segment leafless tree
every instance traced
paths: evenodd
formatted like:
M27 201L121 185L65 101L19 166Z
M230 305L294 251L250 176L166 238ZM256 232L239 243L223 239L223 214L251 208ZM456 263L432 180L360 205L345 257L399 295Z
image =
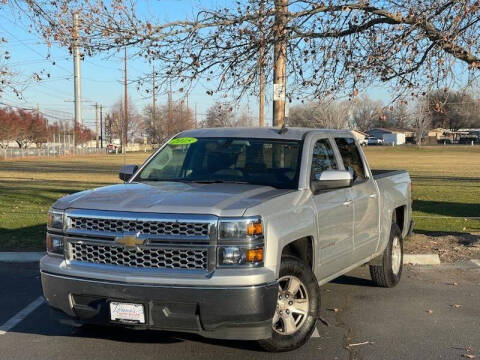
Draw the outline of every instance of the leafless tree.
M352 108L352 120L356 128L362 131L365 131L378 126L379 121L383 113L383 103L380 101L376 101L364 95L359 97L354 100Z
M372 81L391 82L397 91L409 94L422 92L432 84L442 84L454 78L453 66L464 63L462 70L469 71L476 77L480 63L479 33L480 33L479 11L480 3L476 0L438 0L434 1L414 0L331 0L327 2L308 0L289 1L288 8L282 7L286 0L246 0L233 2L231 7L198 9L191 19L162 23L152 23L151 17L140 15L133 0L114 0L106 3L102 0L85 1L81 0L25 0L28 11L36 27L49 42L53 39L68 47L71 42L71 12L78 11L82 20L81 41L86 55L130 45L136 47L138 55L155 62L161 76L160 86L165 86L171 78L183 88L187 88L201 78L211 84L207 93L237 89L236 95L257 91L259 67L258 60L261 50L265 55L263 61L268 79L273 77L273 46L278 45L289 56L285 74L289 82L287 94L291 99L323 96L343 92L354 96L363 87L371 85ZM258 30L261 24L263 31L261 37ZM20 8L23 2L14 1Z
M432 126L455 130L466 127L480 127L480 103L479 99L475 99L472 95L465 91L454 91L446 88L434 91L428 94L425 98L428 113L430 114Z
M208 108L205 120L201 123L202 127L234 127L236 124L235 114L233 112L233 108L231 104L227 102L217 102Z
M384 111L386 119L388 126L395 128L404 129L408 129L411 125L411 121L412 111L409 107L407 101L399 101Z
M143 129L143 122L141 116L137 111L131 99L129 99L128 116L126 119L123 102L122 98L113 105L113 106L110 114L107 115L109 120L108 126L110 130L111 135L121 140L122 145L126 145L129 141L133 141L135 137L139 136Z
M350 114L351 104L347 101L340 102L332 100L326 100L328 101L313 102L305 104L293 106L290 111L290 115L288 121L288 125L293 126L321 128L331 128L335 129L348 128L350 127Z
M196 127L191 109L187 107L183 101L179 101L159 106L153 111L152 106L147 106L144 110L144 124L146 133L151 142L155 144L160 144L172 136L182 131Z
M421 101L417 101L416 110L412 116L412 120L411 124L415 132L415 137L417 145L421 145L424 138L428 133L431 128L431 115L429 112L427 103Z
M206 116L204 120L200 125L203 127L249 127L253 126L253 119L245 109L237 112L234 110L234 106L232 102L227 101L223 102L217 101L211 106L207 109Z

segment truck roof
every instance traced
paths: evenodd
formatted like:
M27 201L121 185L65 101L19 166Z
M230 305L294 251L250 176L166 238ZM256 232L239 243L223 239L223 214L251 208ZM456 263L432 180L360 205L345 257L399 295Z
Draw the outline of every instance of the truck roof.
M294 128L287 127L283 133L279 133L279 128L275 128L271 127L263 128L247 127L249 128L202 128L183 131L180 136L195 137L224 137L257 138L267 139L290 140L302 140L307 133L313 132L317 133L334 134L338 136L352 136L352 133L348 130L323 129L311 128Z

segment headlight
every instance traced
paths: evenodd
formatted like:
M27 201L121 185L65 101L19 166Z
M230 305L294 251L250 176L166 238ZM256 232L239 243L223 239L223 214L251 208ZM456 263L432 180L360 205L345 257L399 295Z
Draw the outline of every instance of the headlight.
M244 241L252 237L259 237L263 235L263 225L261 219L259 218L230 219L226 218L227 219L221 219L219 225L219 241Z
M47 233L46 238L46 243L47 253L57 255L63 255L64 253L64 240L63 236Z
M261 217L250 217L246 218L223 218L219 220L218 241L218 266L250 266L248 265L262 266L264 259L264 248L263 225Z
M64 215L63 211L53 210L55 209L50 209L48 213L48 216L47 227L53 229L63 230L64 219Z

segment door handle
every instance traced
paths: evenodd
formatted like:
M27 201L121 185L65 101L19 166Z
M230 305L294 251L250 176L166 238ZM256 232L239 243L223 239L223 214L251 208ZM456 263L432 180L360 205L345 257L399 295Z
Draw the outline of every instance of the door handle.
M369 197L372 198L377 198L377 194L375 192L374 194L370 194Z
M343 203L344 206L348 206L352 204L353 200L348 200Z

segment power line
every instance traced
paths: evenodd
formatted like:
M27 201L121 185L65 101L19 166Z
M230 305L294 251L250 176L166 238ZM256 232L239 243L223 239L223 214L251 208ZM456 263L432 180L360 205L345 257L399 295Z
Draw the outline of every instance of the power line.
M1 28L8 34L21 43L27 48L30 49L30 50L43 58L45 58L45 55L42 54L32 47L18 39L16 36L6 29L0 24L0 28ZM72 71L68 70L62 66L58 65L54 65L57 66L61 69L68 72L68 73L72 73L70 72Z

